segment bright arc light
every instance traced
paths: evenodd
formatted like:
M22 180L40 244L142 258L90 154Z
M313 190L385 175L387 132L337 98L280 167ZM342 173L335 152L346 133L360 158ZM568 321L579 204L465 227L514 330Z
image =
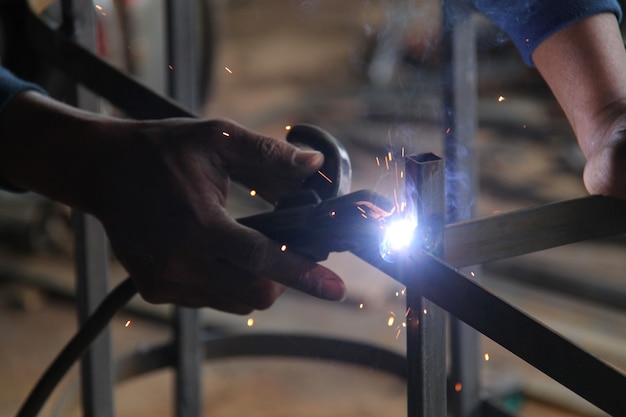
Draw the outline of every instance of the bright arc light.
M394 262L398 252L406 249L410 247L413 240L417 223L416 221L409 218L403 218L401 219L397 219L386 226L384 236L380 246L381 257L389 262Z

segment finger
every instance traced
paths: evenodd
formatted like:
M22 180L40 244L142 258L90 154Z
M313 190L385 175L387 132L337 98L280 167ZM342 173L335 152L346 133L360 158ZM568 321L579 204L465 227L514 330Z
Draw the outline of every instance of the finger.
M273 280L290 287L320 298L338 301L343 300L346 295L346 287L342 280L332 271L305 258L290 252L281 250L281 246L255 230L244 227L232 221L221 223L218 233L229 237L222 239L223 245L217 249L219 256L256 276Z
M323 162L323 155L316 151L302 151L285 141L275 139L256 133L234 124L224 123L218 130L230 130L226 140L220 141L218 149L220 156L224 162L227 170L234 179L252 188L257 189L261 196L267 198L272 202L287 190L292 189L303 180L316 173Z

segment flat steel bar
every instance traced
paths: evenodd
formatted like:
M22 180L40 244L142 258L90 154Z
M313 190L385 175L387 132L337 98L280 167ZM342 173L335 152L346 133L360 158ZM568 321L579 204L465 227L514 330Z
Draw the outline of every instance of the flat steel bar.
M445 234L445 262L457 267L479 264L591 239L614 236L626 233L626 202L609 197L591 196L511 212L447 226Z
M445 314L441 309L424 298L423 289L419 281L406 279L406 333L407 355L407 413L409 417L437 417L446 415L446 380L446 337ZM405 158L405 194L409 211L416 214L418 221L416 236L420 237L415 245L441 257L444 248L445 202L445 169L444 160L433 154L422 154ZM399 270L404 274L404 265ZM413 266L408 265L411 271Z
M474 204L478 186L477 163L475 141L478 120L477 109L477 75L475 13L466 0L442 0L443 42L442 47L443 55L442 88L443 108L442 133L445 151L444 156L446 163L446 187L447 223L454 223L471 219L474 212ZM481 404L480 391L480 338L477 332L452 316L449 320L450 355L448 401L450 417L468 417L475 414Z
M406 280L419 282L424 296L436 304L575 393L609 414L615 416L626 416L626 376L611 366L571 342L493 294L442 261L423 251L418 251L410 255L408 262L414 267L410 274L405 270L401 272L397 264L386 263L374 249L354 253L359 257L397 280L406 284Z
M60 31L56 30L43 21L29 7L26 22L31 43L37 53L73 80L83 85L93 92L106 99L122 110L130 117L141 120L148 119L159 119L171 117L194 117L193 113L171 100L156 93L133 78L105 62L88 50L75 42Z

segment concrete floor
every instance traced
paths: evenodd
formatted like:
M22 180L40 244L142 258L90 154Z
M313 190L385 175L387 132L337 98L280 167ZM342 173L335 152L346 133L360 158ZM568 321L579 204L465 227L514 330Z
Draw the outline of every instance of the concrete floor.
M209 117L228 117L272 136L284 137L284 126L302 122L317 123L338 136L348 148L354 165L354 189L369 188L388 193L383 172L375 165L375 157L385 155L389 148L407 147L407 152L440 151L438 116L439 96L436 61L437 25L428 1L412 19L416 23L410 37L411 56L426 55L432 57L421 66L398 65L396 75L387 86L374 85L367 77L368 52L387 11L378 3L358 1L306 1L274 0L229 2L220 9L220 46L214 67L214 89L204 113ZM580 157L562 114L534 72L523 67L510 45L501 45L481 55L480 104L481 127L477 141L482 190L476 202L479 215L583 196ZM206 416L405 416L406 393L402 380L370 370L310 359L299 361L288 359L244 359L205 363L204 369ZM50 294L72 293L70 257L31 253L18 255L9 246L0 253L0 277L42 278L46 291L25 286L22 281L1 287L0 339L0 415L13 416L31 386L76 328L71 301ZM325 303L289 292L271 309L245 318L203 310L203 322L243 332L272 331L287 335L300 331L374 343L403 353L404 339L397 322L389 327L387 318L404 314L401 286L347 255L332 256L328 264L346 278L351 294L344 304ZM626 364L626 317L622 311L595 306L512 281L486 268L479 274L489 289L620 368ZM481 348L490 357L482 363L483 382L487 391L508 386L520 390L526 396L516 409L520 416L570 417L603 415L486 339ZM516 260L554 270L568 264L568 273L583 277L603 267L604 278L618 288L621 273L626 270L622 246L575 245ZM144 347L170 339L166 308L155 308L135 301L135 309L120 313L112 323L116 358ZM171 372L162 371L121 384L116 391L118 416L172 416ZM67 378L42 415L51 415L72 398L76 375ZM120 279L124 272L114 267L113 275ZM231 204L234 214L242 207ZM255 326L246 325L251 317Z

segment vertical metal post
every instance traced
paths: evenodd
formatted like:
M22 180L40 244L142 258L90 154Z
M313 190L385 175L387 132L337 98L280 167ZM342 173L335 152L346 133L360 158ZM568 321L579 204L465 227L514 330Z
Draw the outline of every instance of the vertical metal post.
M198 86L196 42L197 27L196 4L195 0L167 0L166 7L167 58L170 70L168 74L170 96L192 110L197 108L199 102L196 87ZM200 324L198 310L177 307L175 311L174 320L174 340L177 360L175 372L175 412L177 417L200 417L202 413L201 388L201 368L202 358L199 337Z
M407 353L408 371L407 388L408 400L407 409L409 417L446 417L446 356L445 313L438 307L422 297L420 282L407 282L406 296L407 302ZM442 159L432 154L407 157L405 167L406 175L405 192L408 204L417 215L417 225L418 246L438 256L443 256L443 240L445 224L445 203L444 164Z
M81 325L101 302L108 292L107 253L105 232L99 222L93 217L74 210L72 218L75 240L76 292L79 320ZM114 413L113 392L114 380L113 373L111 339L110 332L107 327L95 340L83 357L81 365L83 416L112 417Z
M474 12L465 0L443 0L443 4L444 56L443 86L444 114L443 126L445 149L446 171L447 223L469 220L473 214L474 200L477 188L476 165L474 140L477 122L477 113L476 109L477 93L476 46ZM450 324L451 364L449 377L450 413L453 417L468 417L476 414L480 404L479 387L479 335L472 328L451 317Z
M108 280L106 238L104 231L98 221L93 217L74 210L72 215L75 243L76 294L79 323L83 323L99 304L108 292ZM94 342L81 360L82 395L83 415L87 416L110 417L114 415L113 389L114 383L110 332L106 328ZM63 12L63 31L91 50L96 50L95 17L92 2L83 0L63 0L62 4ZM84 88L77 86L75 100L78 107L91 111L98 111L98 99Z

